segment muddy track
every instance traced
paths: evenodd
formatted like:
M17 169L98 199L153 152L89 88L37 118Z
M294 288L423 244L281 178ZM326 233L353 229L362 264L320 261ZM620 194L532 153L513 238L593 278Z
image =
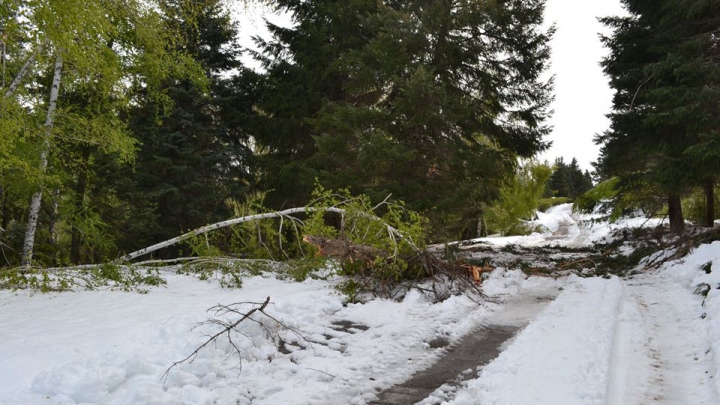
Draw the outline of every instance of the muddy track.
M376 405L409 405L422 401L440 387L446 384L450 387L459 387L464 380L475 378L475 371L477 367L486 365L500 354L503 343L507 341L520 329L514 326L490 325L478 329L471 333L455 346L448 348L446 353L429 369L417 373L410 379L379 394L379 399L371 404Z
M453 397L466 380L477 378L477 370L492 361L501 353L516 334L537 316L557 295L560 291L528 291L512 298L486 320L482 326L467 335L455 344L447 348L437 362L427 369L419 371L409 379L378 394L378 399L370 404L375 405L411 405L423 401L423 404L438 404Z

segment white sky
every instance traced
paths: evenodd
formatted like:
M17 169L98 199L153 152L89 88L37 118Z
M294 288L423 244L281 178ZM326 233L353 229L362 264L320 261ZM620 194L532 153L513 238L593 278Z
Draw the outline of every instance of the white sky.
M593 170L589 162L596 161L599 153L599 147L593 143L593 138L596 133L601 133L609 127L609 121L605 116L611 109L613 93L599 65L600 60L607 54L598 37L599 32L610 33L597 21L597 17L625 14L618 0L547 0L546 20L549 24L556 23L557 31L551 43L552 51L552 64L550 73L555 75L555 101L552 106L554 114L550 122L555 128L548 139L554 143L549 151L541 155L541 159L547 159L552 163L556 157L564 157L567 163L575 156L582 169Z
M619 0L548 0L546 12L547 26L555 22L557 31L551 43L552 51L552 64L549 74L555 75L555 100L552 106L554 114L549 123L555 128L547 140L553 141L553 147L540 156L540 160L548 160L552 163L556 157L564 157L567 163L575 156L583 170L592 170L590 163L598 159L599 147L593 143L593 136L604 131L609 127L609 121L605 116L611 109L612 92L599 65L600 60L607 52L603 47L598 36L598 32L607 32L603 26L597 21L597 17L624 14ZM287 24L287 18L280 18L268 12L267 8L248 5L248 10L238 13L241 32L241 43L245 46L254 47L250 39L252 35L268 35L264 26L263 17L280 24ZM257 64L247 55L242 61L249 67Z

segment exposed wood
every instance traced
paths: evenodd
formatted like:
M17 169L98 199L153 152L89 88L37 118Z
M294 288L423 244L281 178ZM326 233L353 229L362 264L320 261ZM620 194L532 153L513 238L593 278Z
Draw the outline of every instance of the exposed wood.
M495 269L491 267L487 263L483 266L476 266L468 264L459 264L459 266L467 270L470 276L476 284L480 284L482 281L482 274L491 272Z
M303 235L303 241L314 246L318 249L318 256L322 256L334 258L342 260L348 260L351 262L360 261L364 261L369 263L373 261L378 257L386 255L381 250L370 246L351 243L347 240L339 239L331 239L317 236Z

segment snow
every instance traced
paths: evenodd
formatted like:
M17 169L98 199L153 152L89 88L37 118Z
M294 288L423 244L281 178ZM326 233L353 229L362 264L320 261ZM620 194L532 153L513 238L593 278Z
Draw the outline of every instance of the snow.
M360 304L349 304L334 288L339 279L292 282L267 275L245 278L242 289L223 289L214 281L206 282L164 268L167 286L152 287L147 294L112 291L84 291L46 294L0 291L0 404L128 404L366 404L376 399L377 393L409 378L413 373L431 366L446 350L431 347L430 342L439 337L453 344L483 325L511 325L523 327L514 338L504 344L500 355L489 364L466 373L470 379L457 387L441 386L434 397L446 405L584 404L631 405L720 404L720 290L720 241L700 246L680 261L669 262L656 270L642 270L630 278L530 277L515 269L496 268L483 283L483 292L494 299L479 303L461 294L436 303L417 291L411 291L400 302L376 298ZM618 227L655 226L659 221L642 218L623 219L614 224L591 222L594 217L575 214L567 204L538 214L536 224L544 226L548 232L513 238L483 238L482 242L502 246L512 243L528 246L587 246L595 241L608 240ZM209 318L208 309L218 304L261 303L268 297L272 300L265 313L254 318L264 323L244 322L233 339L241 351L239 357L225 338L201 350L196 357L164 374L173 363L189 355L220 327L201 323ZM692 293L701 282L712 286L706 297ZM541 298L558 296L546 306L531 305ZM710 274L702 269L711 262ZM244 312L254 305L242 304Z
M400 302L378 299L362 304L343 304L343 297L334 290L332 281L310 280L300 283L260 277L247 278L241 290L225 290L213 283L203 282L191 277L166 272L167 286L154 288L147 294L107 291L43 294L0 292L0 334L3 338L0 369L0 404L48 403L53 404L244 404L303 404L366 403L378 391L406 379L416 370L428 367L441 351L429 348L428 342L440 335L452 343L476 327L499 306L490 302L481 306L464 296L455 296L435 305L418 292L411 292ZM170 371L165 382L161 376L170 365L188 355L216 330L207 325L193 331L193 326L207 319L205 310L219 303L261 302L268 296L272 297L268 313L297 331L302 337L290 331L277 331L285 341L294 342L289 355L280 354L270 336L256 324L249 324L242 330L248 337L236 340L244 352L241 362L226 343L208 347L191 363L185 363ZM499 272L487 282L487 288L499 294L511 295L520 291L525 280L519 271ZM333 328L333 323L345 320L364 327L341 331Z
M497 246L503 246L514 244L528 247L541 246L584 247L588 246L596 242L611 241L613 232L619 229L652 228L662 224L664 220L655 218L649 219L641 216L635 217L622 218L613 223L599 221L601 214L583 214L573 212L572 205L568 203L555 206L550 208L545 212L536 212L537 219L527 223L532 227L540 227L545 232L536 232L526 236L491 237L472 239L470 243L486 243Z
M478 404L488 405L503 404L534 404L538 405L575 404L605 404L610 355L615 320L622 285L617 278L607 280L599 278L581 279L573 276L564 292L541 313L495 361L483 369L479 378L471 382L466 390L449 403L453 405Z

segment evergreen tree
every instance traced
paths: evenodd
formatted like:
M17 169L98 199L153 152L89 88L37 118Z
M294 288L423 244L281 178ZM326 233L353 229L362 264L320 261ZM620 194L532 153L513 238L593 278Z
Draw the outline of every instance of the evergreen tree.
M540 31L544 1L509 0L490 2L460 0L444 1L350 1L316 0L304 2L281 0L279 6L292 14L297 25L290 29L270 26L275 40L263 44L267 74L263 79L264 90L259 107L264 122L255 136L266 149L265 187L274 189L276 205L305 199L315 178L331 188L350 186L379 200L389 193L408 202L412 208L429 214L437 228L456 227L453 236L469 221L477 221L484 205L495 198L505 177L513 175L516 155L528 157L545 147L541 137L548 132L543 123L549 98L550 84L538 81L549 56L548 33Z
M565 163L563 157L556 159L552 174L547 183L544 195L546 197L566 197L574 199L592 188L592 180L588 171L582 172L579 167L577 160L574 157L569 165Z
M120 245L125 250L133 250L171 237L188 230L229 217L232 213L225 201L230 198L240 199L249 182L247 141L237 120L248 114L251 104L244 100L247 93L239 79L223 77L230 70L240 68L238 47L235 43L235 30L228 12L223 10L221 0L162 0L160 4L169 30L179 33L174 46L188 54L201 65L209 81L209 87L201 86L191 81L177 78L169 80L164 85L172 104L170 109L140 93L138 97L140 103L130 116L131 127L141 145L138 154L137 165L129 183L123 186L124 198L130 202L132 214L125 225L129 232Z
M667 196L672 231L680 233L684 228L680 196L692 186L703 181L711 183L718 173L718 148L717 137L718 119L717 109L720 99L717 86L720 68L713 56L717 54L718 3L702 0L666 0L658 2L643 0L625 0L624 4L630 13L630 17L604 18L603 22L614 30L613 36L603 39L612 52L602 63L605 71L611 79L611 86L616 90L611 129L596 140L603 145L597 169L607 177L619 175L621 180L619 184L620 191L638 189L640 184L647 184Z

